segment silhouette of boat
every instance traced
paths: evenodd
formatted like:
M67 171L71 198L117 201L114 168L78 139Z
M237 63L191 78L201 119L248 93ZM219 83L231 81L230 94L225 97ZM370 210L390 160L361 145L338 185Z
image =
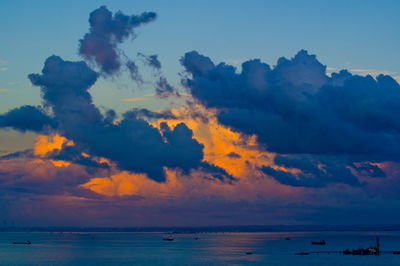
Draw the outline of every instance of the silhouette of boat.
M314 245L326 245L326 244L325 240L320 240L322 241L312 241L311 244Z
M166 236L161 239L164 241L172 241L175 239L171 236Z
M12 243L15 245L31 245L32 244L31 241L20 242L16 241Z
M254 253L250 252L246 252L246 255L252 255Z
M294 254L296 255L308 255L311 253L305 252L300 252L298 253Z
M291 238L289 237L285 237L285 240L291 240Z

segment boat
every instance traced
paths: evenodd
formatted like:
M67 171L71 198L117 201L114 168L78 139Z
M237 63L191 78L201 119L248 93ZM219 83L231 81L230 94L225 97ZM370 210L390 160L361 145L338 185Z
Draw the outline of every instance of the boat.
M325 240L320 240L322 241L312 241L311 244L314 245L326 245L326 244Z
M300 252L298 253L294 254L296 255L310 255L310 253L308 252Z
M254 253L250 252L246 252L246 255L252 255Z
M285 240L291 240L291 238L289 237L285 237Z
M27 241L21 242L16 241L12 243L15 245L31 245L32 244L31 241Z
M162 240L165 241L172 241L175 239L171 236L165 236L167 237L163 237Z

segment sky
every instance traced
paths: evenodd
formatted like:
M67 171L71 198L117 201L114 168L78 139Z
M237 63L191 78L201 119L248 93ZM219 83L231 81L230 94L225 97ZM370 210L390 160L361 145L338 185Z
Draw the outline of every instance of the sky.
M33 5L28 1L17 0L0 2L1 51L0 56L0 210L5 224L24 226L174 226L308 224L400 224L400 215L394 211L400 206L398 193L400 186L400 121L397 115L400 110L400 68L399 1L207 1L196 2L170 1L40 1Z

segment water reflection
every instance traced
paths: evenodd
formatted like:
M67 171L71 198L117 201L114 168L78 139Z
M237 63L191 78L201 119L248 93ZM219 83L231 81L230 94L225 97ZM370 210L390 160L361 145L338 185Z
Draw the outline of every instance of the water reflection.
M180 234L174 235L174 241L161 241L163 233L8 233L2 232L0 236L0 265L134 265L252 265L256 264L281 265L400 265L400 256L388 255L369 257L344 256L339 254L307 256L297 256L293 254L302 251L333 250L342 250L346 248L356 248L361 245L367 247L378 233L381 237L381 248L387 250L400 248L400 232L293 232L273 233L216 233L194 234ZM325 239L327 246L316 247L311 245L310 240ZM12 241L26 241L31 240L33 245L12 245ZM291 240L284 240L289 236ZM246 255L247 251L253 254Z

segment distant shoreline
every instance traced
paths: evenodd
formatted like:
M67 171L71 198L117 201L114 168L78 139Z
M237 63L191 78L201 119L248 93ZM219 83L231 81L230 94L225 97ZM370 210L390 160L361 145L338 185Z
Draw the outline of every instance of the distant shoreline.
M186 226L188 227L182 226L170 227L166 226L160 227L84 227L62 226L52 226L48 227L44 226L26 227L0 227L0 232L167 232L176 234L193 233L220 233L227 232L225 233L234 232L296 232L331 231L378 231L400 231L400 225L264 225L266 226L258 225L251 226Z

